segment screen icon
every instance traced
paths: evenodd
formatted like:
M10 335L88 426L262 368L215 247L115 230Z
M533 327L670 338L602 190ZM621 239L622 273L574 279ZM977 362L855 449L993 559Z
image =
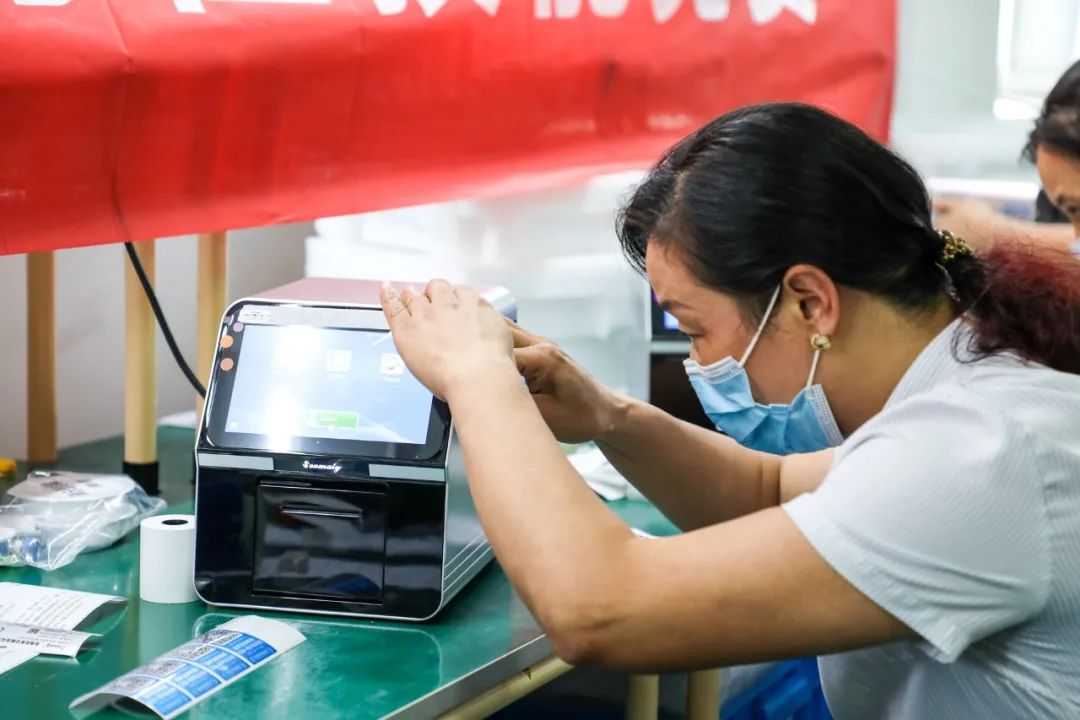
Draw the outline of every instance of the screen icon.
M383 353L380 357L380 365L379 370L380 374L386 377L399 377L403 375L405 370L405 366L401 357L395 353Z
M351 370L352 351L338 349L327 351L326 358L326 370L330 373L347 373Z

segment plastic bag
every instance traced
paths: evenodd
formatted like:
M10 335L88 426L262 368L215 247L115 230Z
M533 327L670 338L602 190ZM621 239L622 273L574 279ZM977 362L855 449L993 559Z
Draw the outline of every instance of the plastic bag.
M45 570L53 570L71 563L80 553L108 547L138 526L142 519L159 512L166 506L164 500L150 496L126 475L89 474L59 471L34 471L22 482L7 490L0 506L0 566L28 565Z

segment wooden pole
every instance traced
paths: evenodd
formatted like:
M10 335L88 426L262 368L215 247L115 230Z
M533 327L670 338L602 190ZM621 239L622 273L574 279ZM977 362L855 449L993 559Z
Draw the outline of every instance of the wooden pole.
M219 324L225 308L227 293L227 239L225 231L198 235L197 312L197 353L194 371L206 388L208 383L216 347ZM203 398L196 397L197 416L201 419L203 408Z
M691 720L715 720L719 717L720 705L720 691L722 683L722 670L717 669L690 673L688 678L686 719Z
M152 495L158 494L158 472L156 430L156 365L155 318L140 282L125 253L125 299L126 321L125 364L125 424L124 471ZM154 282L155 246L152 240L136 244L135 248L150 282Z
M57 411L56 388L55 309L55 266L53 252L40 252L27 255L27 402L27 457L30 464L53 463L57 460Z
M626 720L656 720L659 713L659 675L630 675L625 716Z
M553 657L510 677L493 688L442 716L443 720L476 720L487 717L515 701L527 695L572 669L572 667L558 658Z

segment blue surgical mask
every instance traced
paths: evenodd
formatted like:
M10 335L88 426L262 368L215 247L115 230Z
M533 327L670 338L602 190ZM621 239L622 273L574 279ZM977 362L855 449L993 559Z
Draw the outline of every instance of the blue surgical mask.
M741 359L737 361L730 356L704 367L689 358L684 363L690 382L706 414L719 431L729 436L745 447L780 455L811 452L839 445L843 439L821 386L813 384L821 350L815 350L806 386L796 396L790 404L764 404L754 401L748 376L744 366L763 333L780 294L779 286L772 297L760 325Z

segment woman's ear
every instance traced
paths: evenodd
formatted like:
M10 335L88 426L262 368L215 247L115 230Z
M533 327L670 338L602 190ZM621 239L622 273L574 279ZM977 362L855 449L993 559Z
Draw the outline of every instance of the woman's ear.
M783 281L785 295L789 298L787 306L797 314L798 320L805 328L808 337L814 334L833 335L839 325L840 313L840 296L839 289L829 276L820 269L811 265L801 264L793 266L785 273Z

